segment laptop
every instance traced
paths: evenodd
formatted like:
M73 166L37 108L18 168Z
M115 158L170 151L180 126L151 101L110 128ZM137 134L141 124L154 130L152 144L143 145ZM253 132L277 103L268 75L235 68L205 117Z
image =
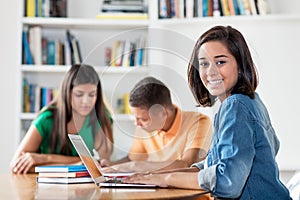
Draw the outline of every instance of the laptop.
M136 184L122 183L120 178L117 177L125 177L133 174L133 172L126 173L122 172L118 173L119 172L109 173L102 173L101 165L98 162L91 154L85 143L80 135L68 134L68 136L70 139L76 150L82 161L86 167L95 184L98 186L107 187L137 187L150 188L157 187L156 185L144 184Z

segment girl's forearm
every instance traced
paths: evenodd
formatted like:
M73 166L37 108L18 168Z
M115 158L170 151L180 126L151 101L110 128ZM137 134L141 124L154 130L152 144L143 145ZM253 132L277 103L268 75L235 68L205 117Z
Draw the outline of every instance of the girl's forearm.
M43 163L39 163L43 165L44 164L72 164L81 162L81 161L80 157L76 156L67 156L63 155L49 154L41 154L44 156Z
M198 172L178 172L174 173L164 174L165 176L164 180L165 180L166 185L168 185L168 187L172 187L190 189L201 189L198 183Z

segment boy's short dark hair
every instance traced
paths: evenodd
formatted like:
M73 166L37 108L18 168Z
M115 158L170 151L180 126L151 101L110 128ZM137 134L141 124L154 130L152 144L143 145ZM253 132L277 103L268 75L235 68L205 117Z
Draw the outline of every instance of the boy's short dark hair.
M129 102L130 106L135 107L143 107L147 109L156 104L163 105L161 106L167 107L172 105L171 97L170 92L166 85L157 79L153 77L146 77L137 83L131 91L130 94Z

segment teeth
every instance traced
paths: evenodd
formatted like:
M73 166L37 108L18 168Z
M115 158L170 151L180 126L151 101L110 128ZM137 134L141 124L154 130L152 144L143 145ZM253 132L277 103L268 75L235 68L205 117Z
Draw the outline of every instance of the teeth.
M208 81L212 84L218 84L222 82L222 80L214 80L212 81Z

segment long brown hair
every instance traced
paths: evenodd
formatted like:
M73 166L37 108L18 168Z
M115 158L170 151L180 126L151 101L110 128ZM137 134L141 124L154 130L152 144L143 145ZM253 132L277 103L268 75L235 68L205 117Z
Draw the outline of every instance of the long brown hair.
M97 98L94 109L90 112L90 120L89 125L91 125L93 134L95 139L96 134L103 133L113 144L112 127L112 123L108 116L108 111L103 101L103 95L100 81L99 77L97 73L93 67L85 64L76 64L71 66L70 70L66 74L61 84L60 90L56 99L55 99L46 107L51 111L53 115L53 126L51 131L50 142L50 149L49 149L51 153L59 153L65 155L70 155L71 151L71 144L68 138L67 126L68 122L72 119L71 92L74 86L82 84L93 84L97 85ZM100 122L101 127L100 130L97 130L97 126ZM105 142L106 145L106 140L101 142L102 145Z
M199 104L199 106L212 106L216 101L216 97L210 95L209 91L205 87L200 78L199 73L199 62L198 58L199 54L199 50L202 45L210 41L219 41L226 46L229 51L235 58L238 66L239 75L238 80L231 93L232 94L244 94L250 97L250 98L254 98L256 88L258 84L257 72L253 62L251 54L246 42L242 34L237 30L229 26L215 26L207 31L203 34L199 38L194 47L188 68L188 81L191 89L195 98Z

